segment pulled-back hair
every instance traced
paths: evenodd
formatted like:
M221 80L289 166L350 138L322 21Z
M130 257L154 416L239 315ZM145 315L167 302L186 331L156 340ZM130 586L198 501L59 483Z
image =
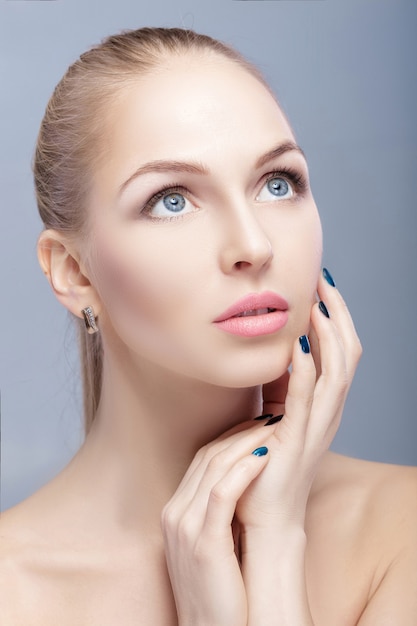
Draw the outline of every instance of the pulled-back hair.
M169 56L195 52L220 55L242 66L264 84L266 84L260 73L235 50L209 36L178 28L145 28L127 31L106 38L103 42L81 55L77 61L71 65L53 92L40 127L33 165L37 202L40 215L46 229L54 229L77 241L86 236L87 230L89 192L94 169L103 154L103 133L104 123L112 104L125 86L164 63ZM89 431L99 403L101 390L103 349L99 333L88 334L81 319L77 318L83 388L85 431Z

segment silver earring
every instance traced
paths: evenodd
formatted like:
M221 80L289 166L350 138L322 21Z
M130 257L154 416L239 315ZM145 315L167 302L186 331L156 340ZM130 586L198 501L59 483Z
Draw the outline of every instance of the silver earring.
M96 321L97 317L96 319L92 306L87 306L86 308L82 309L82 313L84 318L85 325L88 333L93 334L99 331Z

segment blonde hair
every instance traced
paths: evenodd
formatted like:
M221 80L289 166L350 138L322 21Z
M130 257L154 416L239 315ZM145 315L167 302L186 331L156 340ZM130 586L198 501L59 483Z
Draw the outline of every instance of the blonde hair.
M269 88L258 70L244 59L237 51L209 36L178 28L146 28L131 30L106 38L103 42L81 55L79 59L71 65L55 89L48 103L38 136L33 167L37 201L40 215L46 229L55 229L74 239L85 237L88 214L86 210L93 169L102 155L99 149L102 136L103 122L111 104L126 84L161 65L169 55L181 55L188 52L213 53L224 57L243 67ZM99 333L91 335L86 332L83 321L77 318L82 377L85 433L89 431L99 403L101 390L103 350Z

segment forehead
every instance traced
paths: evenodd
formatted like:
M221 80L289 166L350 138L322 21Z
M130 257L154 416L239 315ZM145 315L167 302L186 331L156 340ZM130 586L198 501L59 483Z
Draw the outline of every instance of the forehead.
M174 58L169 58L149 74L142 75L127 91L118 108L118 131L131 133L138 128L144 137L152 133L154 138L168 139L177 130L195 132L196 126L202 130L228 131L237 128L242 130L242 123L255 125L265 118L269 123L273 121L288 126L275 100L265 86L247 70L229 59L216 55L205 56L194 54L189 54Z
M126 87L114 106L109 119L108 131L113 173L121 167L120 176L144 162L161 159L187 159L209 161L221 156L220 163L229 155L231 159L248 156L267 150L281 141L293 140L291 129L274 98L265 86L245 68L230 60L217 55L207 56L188 54L180 57L169 58L151 73L140 76L136 81Z

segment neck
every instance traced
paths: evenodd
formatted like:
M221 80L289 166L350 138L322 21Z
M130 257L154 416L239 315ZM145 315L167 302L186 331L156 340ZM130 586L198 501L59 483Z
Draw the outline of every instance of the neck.
M112 505L116 502L115 514L126 525L137 527L139 516L142 523L159 521L161 509L174 493L198 449L239 423L253 418L261 409L260 387L237 389L221 388L163 371L154 372L151 367L137 369L124 361L105 362L103 373L102 395L99 409L92 428L79 455L84 475L87 471L95 494L105 493Z

